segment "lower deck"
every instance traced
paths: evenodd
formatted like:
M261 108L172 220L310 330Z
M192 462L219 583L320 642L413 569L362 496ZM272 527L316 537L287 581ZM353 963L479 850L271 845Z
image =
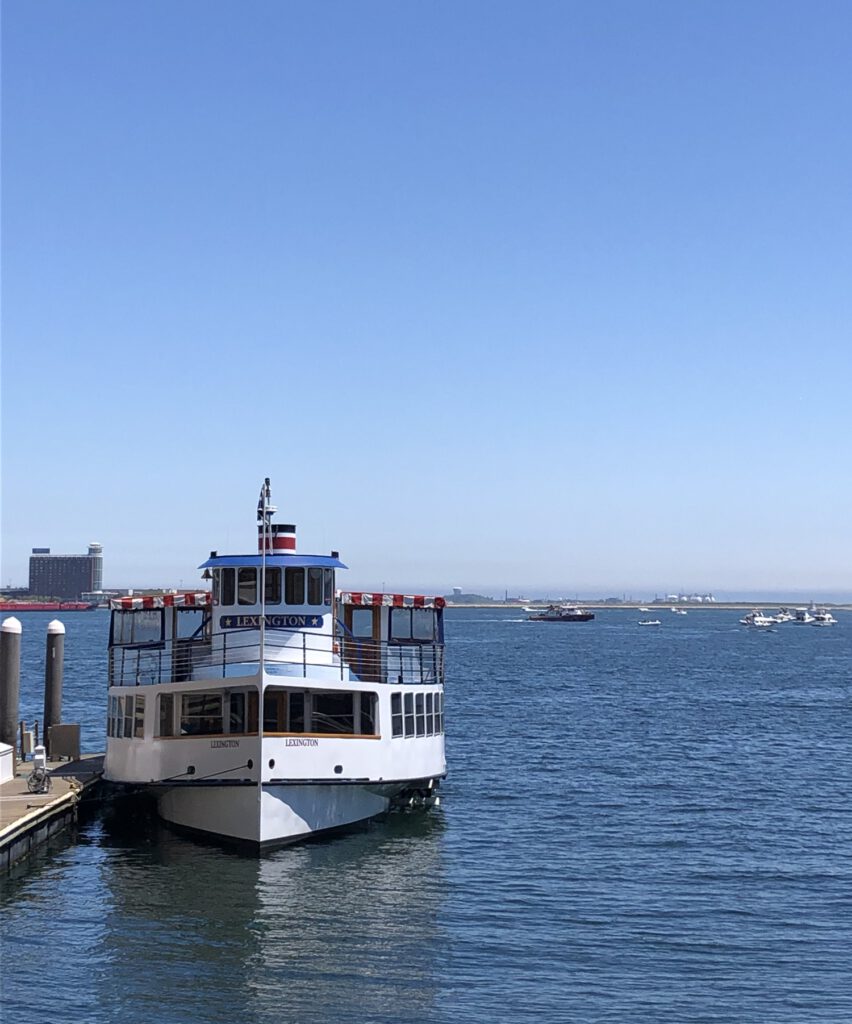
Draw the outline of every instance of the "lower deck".
M105 778L118 782L187 785L317 781L324 782L404 780L442 776L445 770L443 689L437 688L359 685L359 689L325 688L300 680L301 685L281 685L275 676L264 676L262 695L258 678L228 680L229 686L215 686L205 680L140 687L110 689Z

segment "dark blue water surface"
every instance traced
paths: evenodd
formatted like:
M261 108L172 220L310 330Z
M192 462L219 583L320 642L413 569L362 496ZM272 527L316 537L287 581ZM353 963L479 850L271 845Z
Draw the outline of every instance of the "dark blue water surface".
M449 774L438 810L394 815L338 838L288 848L259 861L175 836L154 824L100 815L5 882L2 899L3 999L8 1020L100 1022L155 1019L164 1022L480 1022L509 1021L694 1022L852 1022L852 614L828 630L785 623L772 633L751 633L737 625L738 613L704 609L680 618L663 611L661 628L639 628L637 612L605 611L589 624L530 624L513 611L453 610L448 613L447 716ZM65 721L80 720L87 749L103 749L106 613L67 615ZM45 616L21 615L25 630L24 718L41 717Z

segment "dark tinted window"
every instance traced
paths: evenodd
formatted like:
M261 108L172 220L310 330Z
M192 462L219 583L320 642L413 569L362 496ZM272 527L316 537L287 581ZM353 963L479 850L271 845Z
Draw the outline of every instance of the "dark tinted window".
M301 605L305 603L305 570L302 568L287 568L285 572L285 602L289 605Z
M257 570L253 567L243 567L238 569L238 605L257 605Z

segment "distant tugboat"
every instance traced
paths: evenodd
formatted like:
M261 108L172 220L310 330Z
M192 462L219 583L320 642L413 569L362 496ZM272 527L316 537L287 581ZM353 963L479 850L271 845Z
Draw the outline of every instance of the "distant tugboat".
M595 619L594 613L581 608L565 605L551 605L539 614L529 616L527 621L550 622L585 622Z

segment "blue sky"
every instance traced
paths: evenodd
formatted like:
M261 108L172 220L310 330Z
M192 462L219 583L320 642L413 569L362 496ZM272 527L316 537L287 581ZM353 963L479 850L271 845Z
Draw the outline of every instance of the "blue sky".
M604 592L685 590L852 593L852 485L850 475L852 343L852 8L846 2L364 3L62 2L7 0L3 6L2 583L25 582L31 546L83 553L90 539L104 543L106 585L193 585L208 550L251 550L259 482L269 474L282 521L296 521L302 549L342 551L351 586L447 590Z

